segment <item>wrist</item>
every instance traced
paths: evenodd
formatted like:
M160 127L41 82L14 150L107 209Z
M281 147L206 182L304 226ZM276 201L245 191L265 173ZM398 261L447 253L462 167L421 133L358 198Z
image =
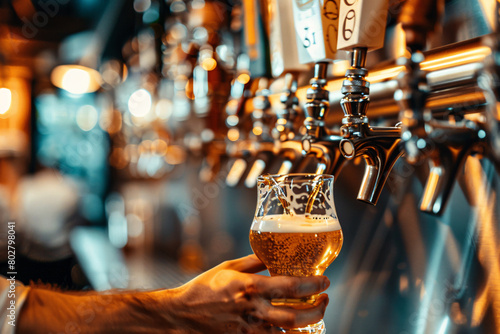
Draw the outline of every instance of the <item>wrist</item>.
M157 322L159 327L168 330L168 333L182 334L188 332L184 315L186 310L184 310L185 304L181 302L182 298L181 296L182 292L180 287L176 289L162 290L153 291L145 293L144 295L147 300L145 304L146 311L153 315Z

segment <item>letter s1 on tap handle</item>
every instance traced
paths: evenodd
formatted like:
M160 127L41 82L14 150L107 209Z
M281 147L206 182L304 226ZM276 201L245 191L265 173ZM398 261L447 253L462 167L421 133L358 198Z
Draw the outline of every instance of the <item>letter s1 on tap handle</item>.
M339 22L339 10L341 0L292 0L297 48L299 60L302 64L335 60L337 55L337 34Z

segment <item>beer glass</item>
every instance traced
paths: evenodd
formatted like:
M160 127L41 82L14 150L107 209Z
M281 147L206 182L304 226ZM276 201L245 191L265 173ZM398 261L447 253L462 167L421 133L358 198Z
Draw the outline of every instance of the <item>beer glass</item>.
M255 215L250 232L250 244L254 252L266 266L272 276L311 276L322 275L327 267L336 259L342 246L343 238L341 227L337 218L333 196L333 175L292 174L284 175L266 175L258 177L258 200ZM326 333L323 320L304 328L288 329L280 329L285 333ZM301 299L273 299L272 304L299 307L305 303L313 304L317 295Z

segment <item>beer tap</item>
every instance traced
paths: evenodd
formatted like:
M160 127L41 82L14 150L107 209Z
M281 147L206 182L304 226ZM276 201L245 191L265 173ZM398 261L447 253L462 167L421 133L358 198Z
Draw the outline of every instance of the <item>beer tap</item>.
M277 111L277 118L274 129L272 131L273 138L279 143L294 139L296 135L295 130L296 125L295 124L299 114L300 114L299 101L296 95L297 83L292 73L288 73L285 77L285 90L280 98L283 108Z
M428 160L430 171L424 190L420 205L422 211L439 215L443 212L452 189L457 175L462 168L467 157L475 151L483 151L485 132L480 124L469 120L460 120L454 125L455 119L448 121L440 121L432 118L429 110L424 107L427 94L425 76L422 76L419 64L423 59L422 53L415 53L411 58L406 60L404 73L400 78L400 89L396 91L395 98L401 107L402 137L405 149L408 155L408 161L413 164L418 164L425 160Z
M339 25L339 16L340 0L324 2L317 0L313 0L304 5L294 0L293 5L294 19L299 62L304 63L314 63L314 76L310 82L311 86L307 91L307 97L308 101L305 106L306 119L304 120L305 134L302 140L302 148L305 162L309 158L315 158L318 162L315 173L325 173L337 176L345 160L340 153L338 144L342 138L335 134L328 132L325 127L324 119L329 109L329 92L326 88L328 66L331 61L337 59L339 55L337 51L337 32Z
M245 178L245 186L250 187L256 186L257 178L266 167L269 157L269 152L272 152L273 145L272 140L266 138L269 134L266 122L270 105L268 98L269 93L268 86L268 77L270 77L269 61L270 57L264 20L267 16L261 2L256 0L243 0L242 4L243 10L243 42L246 55L248 73L247 71L244 81L248 82L252 79L252 85L250 94L244 93L243 99L249 99L253 97L254 108L250 114L251 122L246 121L249 114L245 114L244 102L239 109L243 112L238 116L237 126L229 130L236 135L232 137L228 131L228 140L235 142L231 147L230 155L238 157L234 162L226 178L226 183L231 186L237 185L241 179ZM241 138L242 131L246 132L248 128L248 138ZM248 171L246 177L243 175ZM236 120L236 116L231 118ZM259 144L259 140L264 141Z
M269 84L269 80L266 78L260 78L258 84L258 88L254 98L253 99L254 109L251 115L253 125L251 134L252 150L252 156L254 160L251 166L244 183L249 189L256 185L258 176L262 174L269 165L271 160L274 156L274 144L270 132L270 124L272 124L272 119L270 111L271 104L268 97L270 93L268 88Z
M232 83L230 98L226 105L225 111L227 116L226 119L226 124L228 128L227 134L226 153L230 157L229 166L229 170L226 176L226 184L230 186L235 186L239 184L247 168L247 159L249 159L252 153L251 142L245 136L251 129L248 128L248 115L245 114L245 104L248 99L254 96L255 92L255 82L252 81L249 72L250 60L244 53L237 58L237 70L235 78Z
M357 199L374 205L376 204L391 170L397 160L403 153L400 145L401 127L371 127L366 113L369 102L369 83L364 79L368 72L365 67L367 48L357 47L352 51L351 68L347 70L341 93L345 94L341 101L344 117L342 121L341 134L343 139L340 143L340 150L345 159L351 159L358 157L363 157L366 164L365 171Z
M272 135L275 141L275 150L278 155L283 158L277 174L281 175L290 173L297 165L302 158L302 146L300 141L295 140L297 133L297 121L300 121L299 117L301 113L299 106L299 101L296 95L297 81L292 73L285 74L285 90L279 99L284 107L277 111L277 118L275 126L272 130Z
M385 26L388 7L388 1L382 0L360 0L352 2L344 1L340 9L340 28L338 34L338 49L351 51L351 66L346 72L341 91L344 96L340 101L344 116L342 120L341 134L344 139L340 143L340 150L345 159L352 159L362 156L366 164L365 171L357 199L375 205L379 197L392 168L403 152L400 146L401 127L389 127L371 126L366 114L369 103L369 83L365 78L368 73L366 66L367 51L383 47Z
M397 64L405 66L405 70L398 76L399 88L394 95L401 109L400 116L402 127L402 141L407 154L407 160L413 164L419 164L427 160L429 164L430 170L421 201L420 207L422 211L439 215L443 212L452 189L457 175L462 168L467 157L474 152L484 152L485 132L481 124L466 119L462 120L462 116L451 112L448 120L442 121L433 118L430 111L425 106L429 91L425 72L421 70L420 65L425 59L421 50L425 45L428 30L419 28L425 18L437 20L437 16L431 13L437 13L440 7L439 1L433 0L423 2L411 0L406 3L401 15L402 25L407 37L407 46L411 53L411 57L399 59ZM424 11L417 11L418 15L409 15L418 9L426 9L429 15ZM426 22L426 26L434 26L435 22Z
M314 69L314 76L310 82L311 86L307 91L307 97L308 101L305 106L306 118L304 121L304 126L306 130L306 134L302 140L302 146L304 155L313 155L318 161L316 172L318 174L325 173L337 176L341 170L345 160L339 149L339 144L343 138L335 134L328 134L325 128L324 118L329 109L329 91L325 89L327 81L327 72L328 62L316 62Z

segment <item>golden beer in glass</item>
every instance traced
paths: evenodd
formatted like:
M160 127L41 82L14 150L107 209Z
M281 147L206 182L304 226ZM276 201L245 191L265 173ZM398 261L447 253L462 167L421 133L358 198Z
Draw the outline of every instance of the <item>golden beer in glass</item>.
M333 198L333 175L293 174L260 176L258 180L258 201L255 215L250 232L250 243L254 252L266 266L272 276L313 276L322 275L326 269L337 257L342 246L343 239L342 232L336 213ZM285 333L325 333L325 328L323 320L303 328L281 330ZM273 304L299 307L305 303L314 303L316 296L301 299L272 299Z

